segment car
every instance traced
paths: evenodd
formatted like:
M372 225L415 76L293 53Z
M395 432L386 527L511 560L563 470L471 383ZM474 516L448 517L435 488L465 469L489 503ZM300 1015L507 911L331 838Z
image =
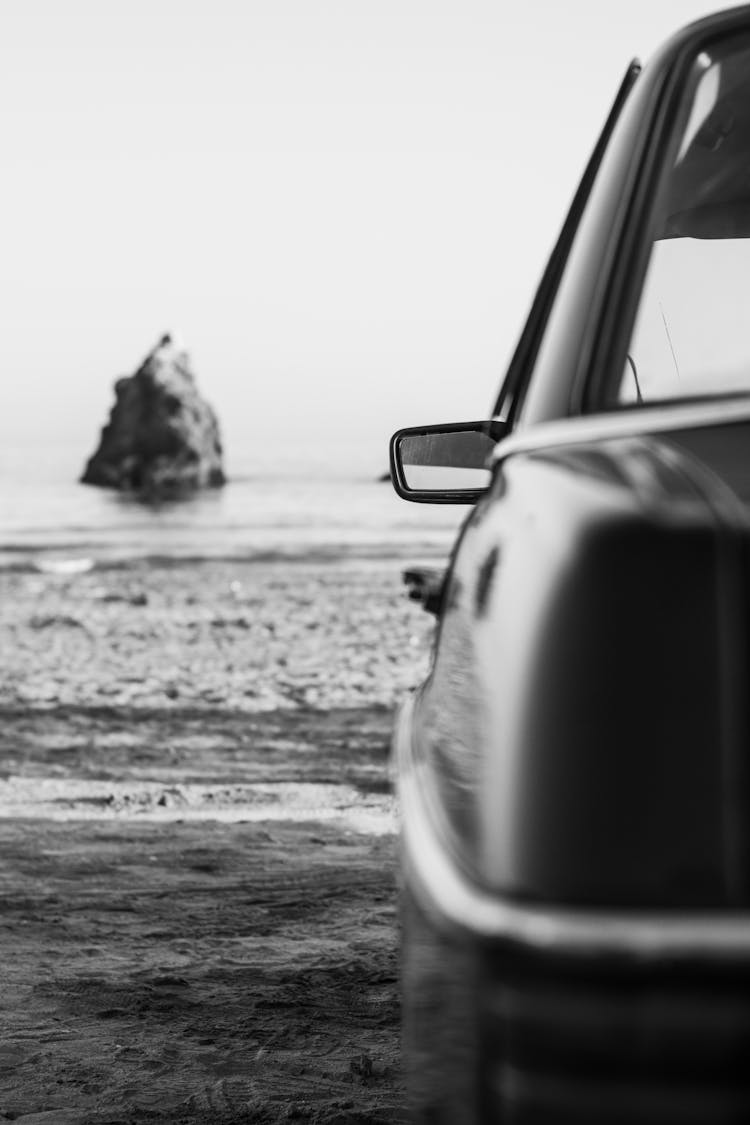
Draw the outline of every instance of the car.
M438 616L430 673L399 711L393 750L400 811L404 1042L409 1097L415 1121L426 1123L718 1125L750 1121L750 29L750 6L703 18L672 37L645 67L630 65L552 253L489 418L402 429L391 440L391 476L398 495L409 501L470 505L443 577L411 570L410 587Z

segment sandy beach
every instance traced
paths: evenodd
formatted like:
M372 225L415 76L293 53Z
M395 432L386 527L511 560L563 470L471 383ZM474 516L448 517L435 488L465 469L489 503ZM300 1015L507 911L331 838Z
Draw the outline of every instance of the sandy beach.
M395 808L388 777L388 752L394 705L425 670L433 622L402 593L399 563L352 561L345 563L146 562L78 573L2 572L0 818L0 964L0 1119L36 1125L304 1121L334 1124L405 1121L400 1065L395 875Z

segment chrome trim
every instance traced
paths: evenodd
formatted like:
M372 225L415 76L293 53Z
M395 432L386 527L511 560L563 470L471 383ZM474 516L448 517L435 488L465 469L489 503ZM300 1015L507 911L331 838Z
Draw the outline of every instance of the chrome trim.
M394 736L394 758L400 802L402 852L405 880L424 908L442 923L472 939L517 943L532 951L579 958L614 956L647 962L659 959L750 959L750 912L727 915L706 912L675 915L666 913L580 910L517 904L472 884L443 849L431 823L421 794L420 775L425 773L425 765L413 760L411 738L414 703L410 697L402 706Z
M573 444L699 427L715 424L750 421L750 400L744 397L718 402L703 402L674 405L635 408L615 413L586 415L573 418L562 418L517 430L497 444L491 456L491 463L496 463L513 454Z

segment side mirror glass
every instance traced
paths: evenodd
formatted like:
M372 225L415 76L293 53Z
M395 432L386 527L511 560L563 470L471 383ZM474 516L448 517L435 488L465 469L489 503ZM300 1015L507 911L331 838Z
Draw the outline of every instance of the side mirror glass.
M494 420L408 428L398 431L391 440L391 476L397 493L404 499L432 503L474 503L489 485L491 476L489 461L495 445L507 432L506 424Z

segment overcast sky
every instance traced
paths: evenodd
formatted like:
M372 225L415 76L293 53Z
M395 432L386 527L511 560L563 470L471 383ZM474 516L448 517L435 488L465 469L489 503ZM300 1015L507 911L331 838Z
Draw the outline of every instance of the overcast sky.
M277 431L287 443L317 437L329 453L354 443L377 459L392 429L400 425L482 416L492 400L559 224L627 63L635 54L645 59L667 34L711 8L697 0L548 1L452 0L8 0L0 6L0 143L2 147L0 437L3 443L55 438L87 454L112 400L112 380L134 368L164 330L178 330L192 356L201 387L220 413L231 460L246 462L255 444Z

